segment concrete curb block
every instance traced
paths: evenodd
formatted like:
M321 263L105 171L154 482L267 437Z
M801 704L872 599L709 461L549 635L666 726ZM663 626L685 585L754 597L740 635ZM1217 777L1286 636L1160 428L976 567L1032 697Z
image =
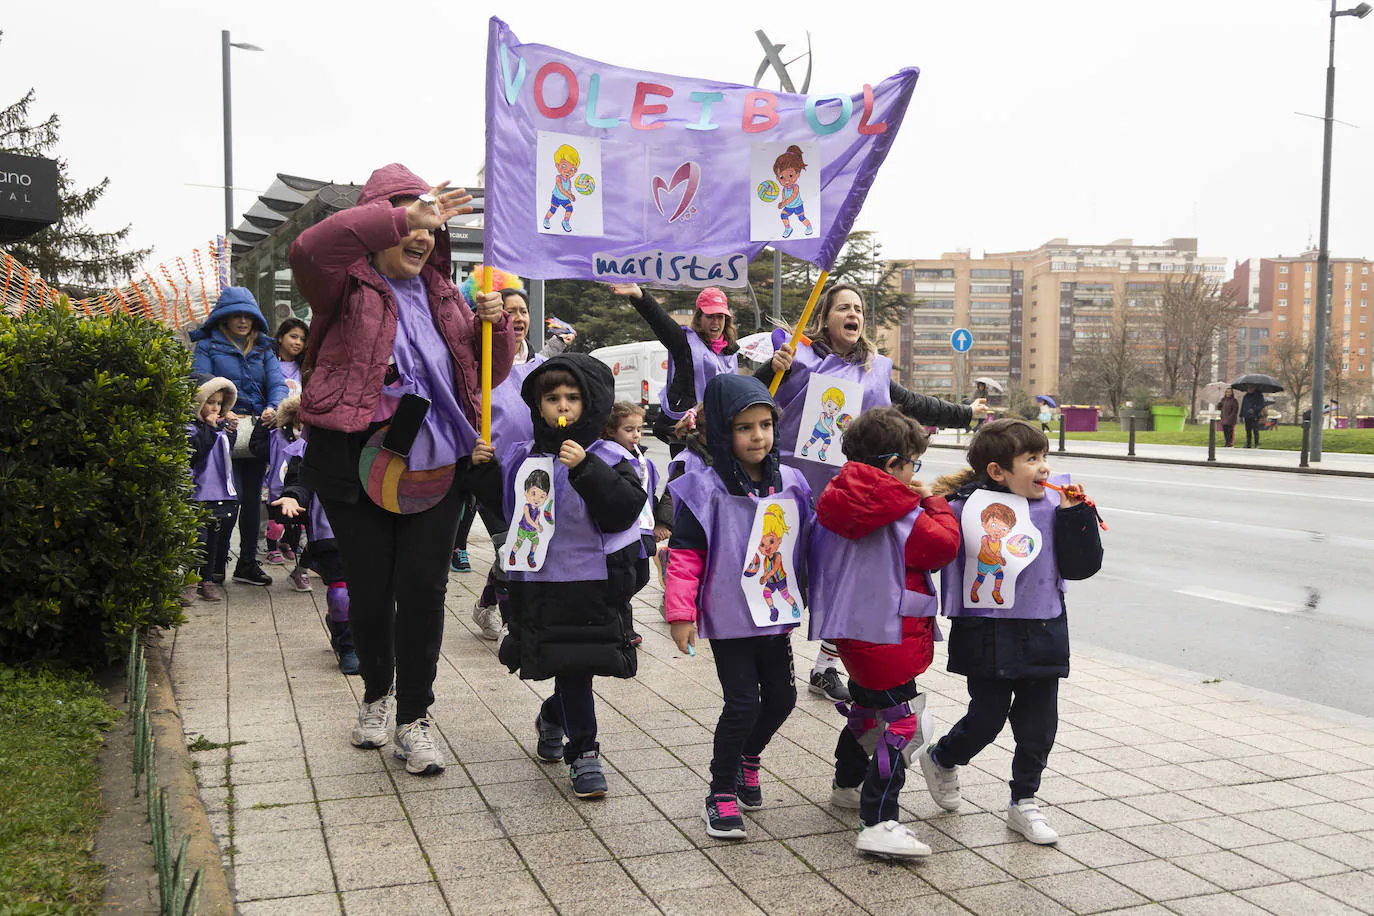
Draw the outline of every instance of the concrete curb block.
M1267 471L1328 476L1374 479L1374 472L1366 472L1316 467L1301 468L1296 466L1288 466L1199 460L1142 456L1114 455L1056 450L1055 441L1051 440L1050 458L1061 457L1095 459L1127 462L1189 466L1210 468ZM932 442L929 447L964 451L967 446Z
M187 855L190 873L202 868L199 912L203 914L233 914L235 910L219 848L202 803L183 727L163 654L161 636L146 640L147 678L147 706L156 746L157 771L167 791L173 843L179 845L183 836L190 838Z

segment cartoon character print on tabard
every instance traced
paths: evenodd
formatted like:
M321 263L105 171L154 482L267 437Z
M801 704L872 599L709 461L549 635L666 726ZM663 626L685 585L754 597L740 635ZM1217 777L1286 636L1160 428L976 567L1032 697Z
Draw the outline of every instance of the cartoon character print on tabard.
M555 459L551 456L531 456L522 463L513 479L513 503L515 507L501 556L502 568L508 571L541 570L555 534L554 492L553 485Z
M964 540L963 603L966 608L993 608L1015 606L1017 580L1022 572L1039 554L1046 538L1032 523L1029 500L1015 494L979 489L969 497L962 509L961 526Z
M539 233L561 236L598 237L603 235L603 197L600 140L595 138L540 130L537 140L536 174L530 177L535 183L535 213L530 214L538 221Z
M810 374L796 439L792 446L792 453L799 458L840 467L845 463L842 447L843 435L853 417L862 412L864 391L862 381L817 374Z
M800 529L797 506L794 500L782 498L766 498L758 501L748 545L746 561L741 577L741 586L745 594L755 626L766 627L800 620L804 606L797 576L798 536Z

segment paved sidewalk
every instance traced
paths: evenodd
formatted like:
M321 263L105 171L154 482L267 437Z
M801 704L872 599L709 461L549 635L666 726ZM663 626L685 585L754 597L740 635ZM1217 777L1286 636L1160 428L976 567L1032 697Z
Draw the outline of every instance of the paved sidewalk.
M1300 458L1298 450L1225 448L1219 435L1215 462L1207 462L1207 446L1166 445L1137 442L1136 459L1195 462L1215 466L1241 465L1298 471ZM1320 462L1311 464L1310 469L1374 475L1374 455L1325 451ZM1127 442L1116 442L1067 438L1065 445L1068 455L1119 458L1127 458L1128 446ZM932 444L946 447L967 446L969 434L958 435L951 431L943 431L932 437ZM1058 433L1050 433L1050 458L1058 454Z
M656 586L642 594L635 615L645 639L637 680L597 679L598 714L611 795L588 803L569 796L566 767L535 762L533 720L548 684L519 681L495 661L494 644L477 639L468 614L481 574L450 575L448 621L434 707L452 762L442 777L409 777L390 749L359 751L346 741L361 694L360 680L339 675L323 628L324 590L295 594L275 567L270 590L230 584L227 601L188 608L189 622L167 641L171 675L187 734L232 746L193 754L201 789L243 916L278 914L657 913L1040 913L1327 914L1374 912L1374 721L1077 645L1072 676L1061 689L1061 728L1040 795L1063 838L1057 847L1035 847L1004 825L1010 730L962 773L964 805L956 815L939 811L916 771L903 794L903 817L936 854L905 866L861 858L853 848L858 813L828 807L833 746L842 721L828 702L801 689L798 707L764 756L765 809L748 816L750 840L735 845L706 838L699 814L720 694L706 643L694 660L678 656L658 615ZM941 731L963 713L963 679L945 674L943 645L923 682ZM815 645L793 636L799 673L807 671ZM474 567L485 570L490 549L474 551Z

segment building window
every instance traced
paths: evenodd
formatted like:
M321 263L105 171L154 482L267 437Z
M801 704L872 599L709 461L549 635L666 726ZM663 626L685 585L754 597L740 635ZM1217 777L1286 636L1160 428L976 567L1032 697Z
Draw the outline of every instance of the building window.
M1279 273L1286 275L1288 272L1288 267L1285 265L1279 267Z
M1312 266L1311 264L1307 264L1306 266L1305 264L1305 272L1309 274L1312 272Z
M1286 298L1279 298L1278 303L1279 307L1287 307L1288 302Z
M1368 291L1368 283L1366 282L1362 282L1361 285L1361 291Z
M1289 285L1285 282L1281 282L1279 285L1279 290L1287 290Z
M1287 314L1281 314L1277 316L1277 321L1287 321Z
M1304 298L1304 307L1310 307L1313 301L1309 298Z

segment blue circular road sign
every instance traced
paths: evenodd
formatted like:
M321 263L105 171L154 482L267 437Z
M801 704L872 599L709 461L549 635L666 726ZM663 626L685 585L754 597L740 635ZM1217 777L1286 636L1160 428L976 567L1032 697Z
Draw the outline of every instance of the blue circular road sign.
M956 352L963 353L970 350L973 340L973 336L969 330L965 328L957 328L951 334L950 340L951 346Z

